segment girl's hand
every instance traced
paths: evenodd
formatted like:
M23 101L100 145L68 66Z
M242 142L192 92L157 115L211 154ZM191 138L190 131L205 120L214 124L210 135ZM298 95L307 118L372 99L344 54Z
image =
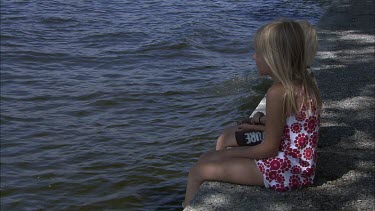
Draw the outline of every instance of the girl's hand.
M254 124L253 118L245 118L237 122L237 125L248 124Z
M253 124L263 124L263 125L266 123L261 120L265 117L265 114L262 112L257 112L253 115L252 120L253 118Z
M261 125L247 124L242 124L237 126L237 131L246 131L251 130L260 131L264 131L265 129L265 125Z
M245 118L241 120L238 122L237 123L238 127L239 126L243 124L260 124L265 125L265 117L266 117L264 113L260 112L258 112L254 114L253 117L247 118Z

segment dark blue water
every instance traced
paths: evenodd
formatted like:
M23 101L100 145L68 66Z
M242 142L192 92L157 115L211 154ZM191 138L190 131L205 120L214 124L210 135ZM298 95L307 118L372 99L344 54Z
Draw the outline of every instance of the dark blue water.
M267 81L258 77L252 56L252 37L257 28L275 18L286 17L309 20L315 25L323 12L324 3L311 0L283 1L206 1L202 0L180 1L1 1L1 210L178 210L184 195L187 171L201 153L214 148L216 139L223 127L251 113L258 100L263 96Z

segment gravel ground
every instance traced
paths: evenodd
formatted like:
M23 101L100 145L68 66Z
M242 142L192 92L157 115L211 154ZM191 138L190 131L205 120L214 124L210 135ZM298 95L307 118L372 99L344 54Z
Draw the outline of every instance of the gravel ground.
M316 179L314 186L285 193L278 193L262 187L245 186L216 182L205 182L201 187L197 195L185 210L189 211L198 210L349 210L375 210L375 181L374 151L375 147L374 130L375 111L374 100L375 83L374 50L375 37L374 32L374 2L370 0L335 0L319 22L318 27L320 46L313 68L320 87L325 109L322 114L322 124L318 150L318 159Z

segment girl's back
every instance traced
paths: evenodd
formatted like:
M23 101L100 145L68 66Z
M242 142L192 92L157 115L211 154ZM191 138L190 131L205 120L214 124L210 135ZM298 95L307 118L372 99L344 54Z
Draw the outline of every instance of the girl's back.
M261 172L263 173L265 186L280 191L285 191L313 184L315 173L317 145L319 130L320 116L312 101L310 106L305 105L301 107L297 114L287 116L278 154L274 157L266 159L257 160L257 164Z

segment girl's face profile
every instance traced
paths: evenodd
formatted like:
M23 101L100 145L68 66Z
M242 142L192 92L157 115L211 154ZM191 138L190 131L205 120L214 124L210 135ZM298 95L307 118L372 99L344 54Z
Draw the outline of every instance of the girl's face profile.
M271 71L269 67L266 63L263 58L259 56L258 57L256 53L253 55L253 59L256 61L256 65L260 75L270 75L271 73Z

